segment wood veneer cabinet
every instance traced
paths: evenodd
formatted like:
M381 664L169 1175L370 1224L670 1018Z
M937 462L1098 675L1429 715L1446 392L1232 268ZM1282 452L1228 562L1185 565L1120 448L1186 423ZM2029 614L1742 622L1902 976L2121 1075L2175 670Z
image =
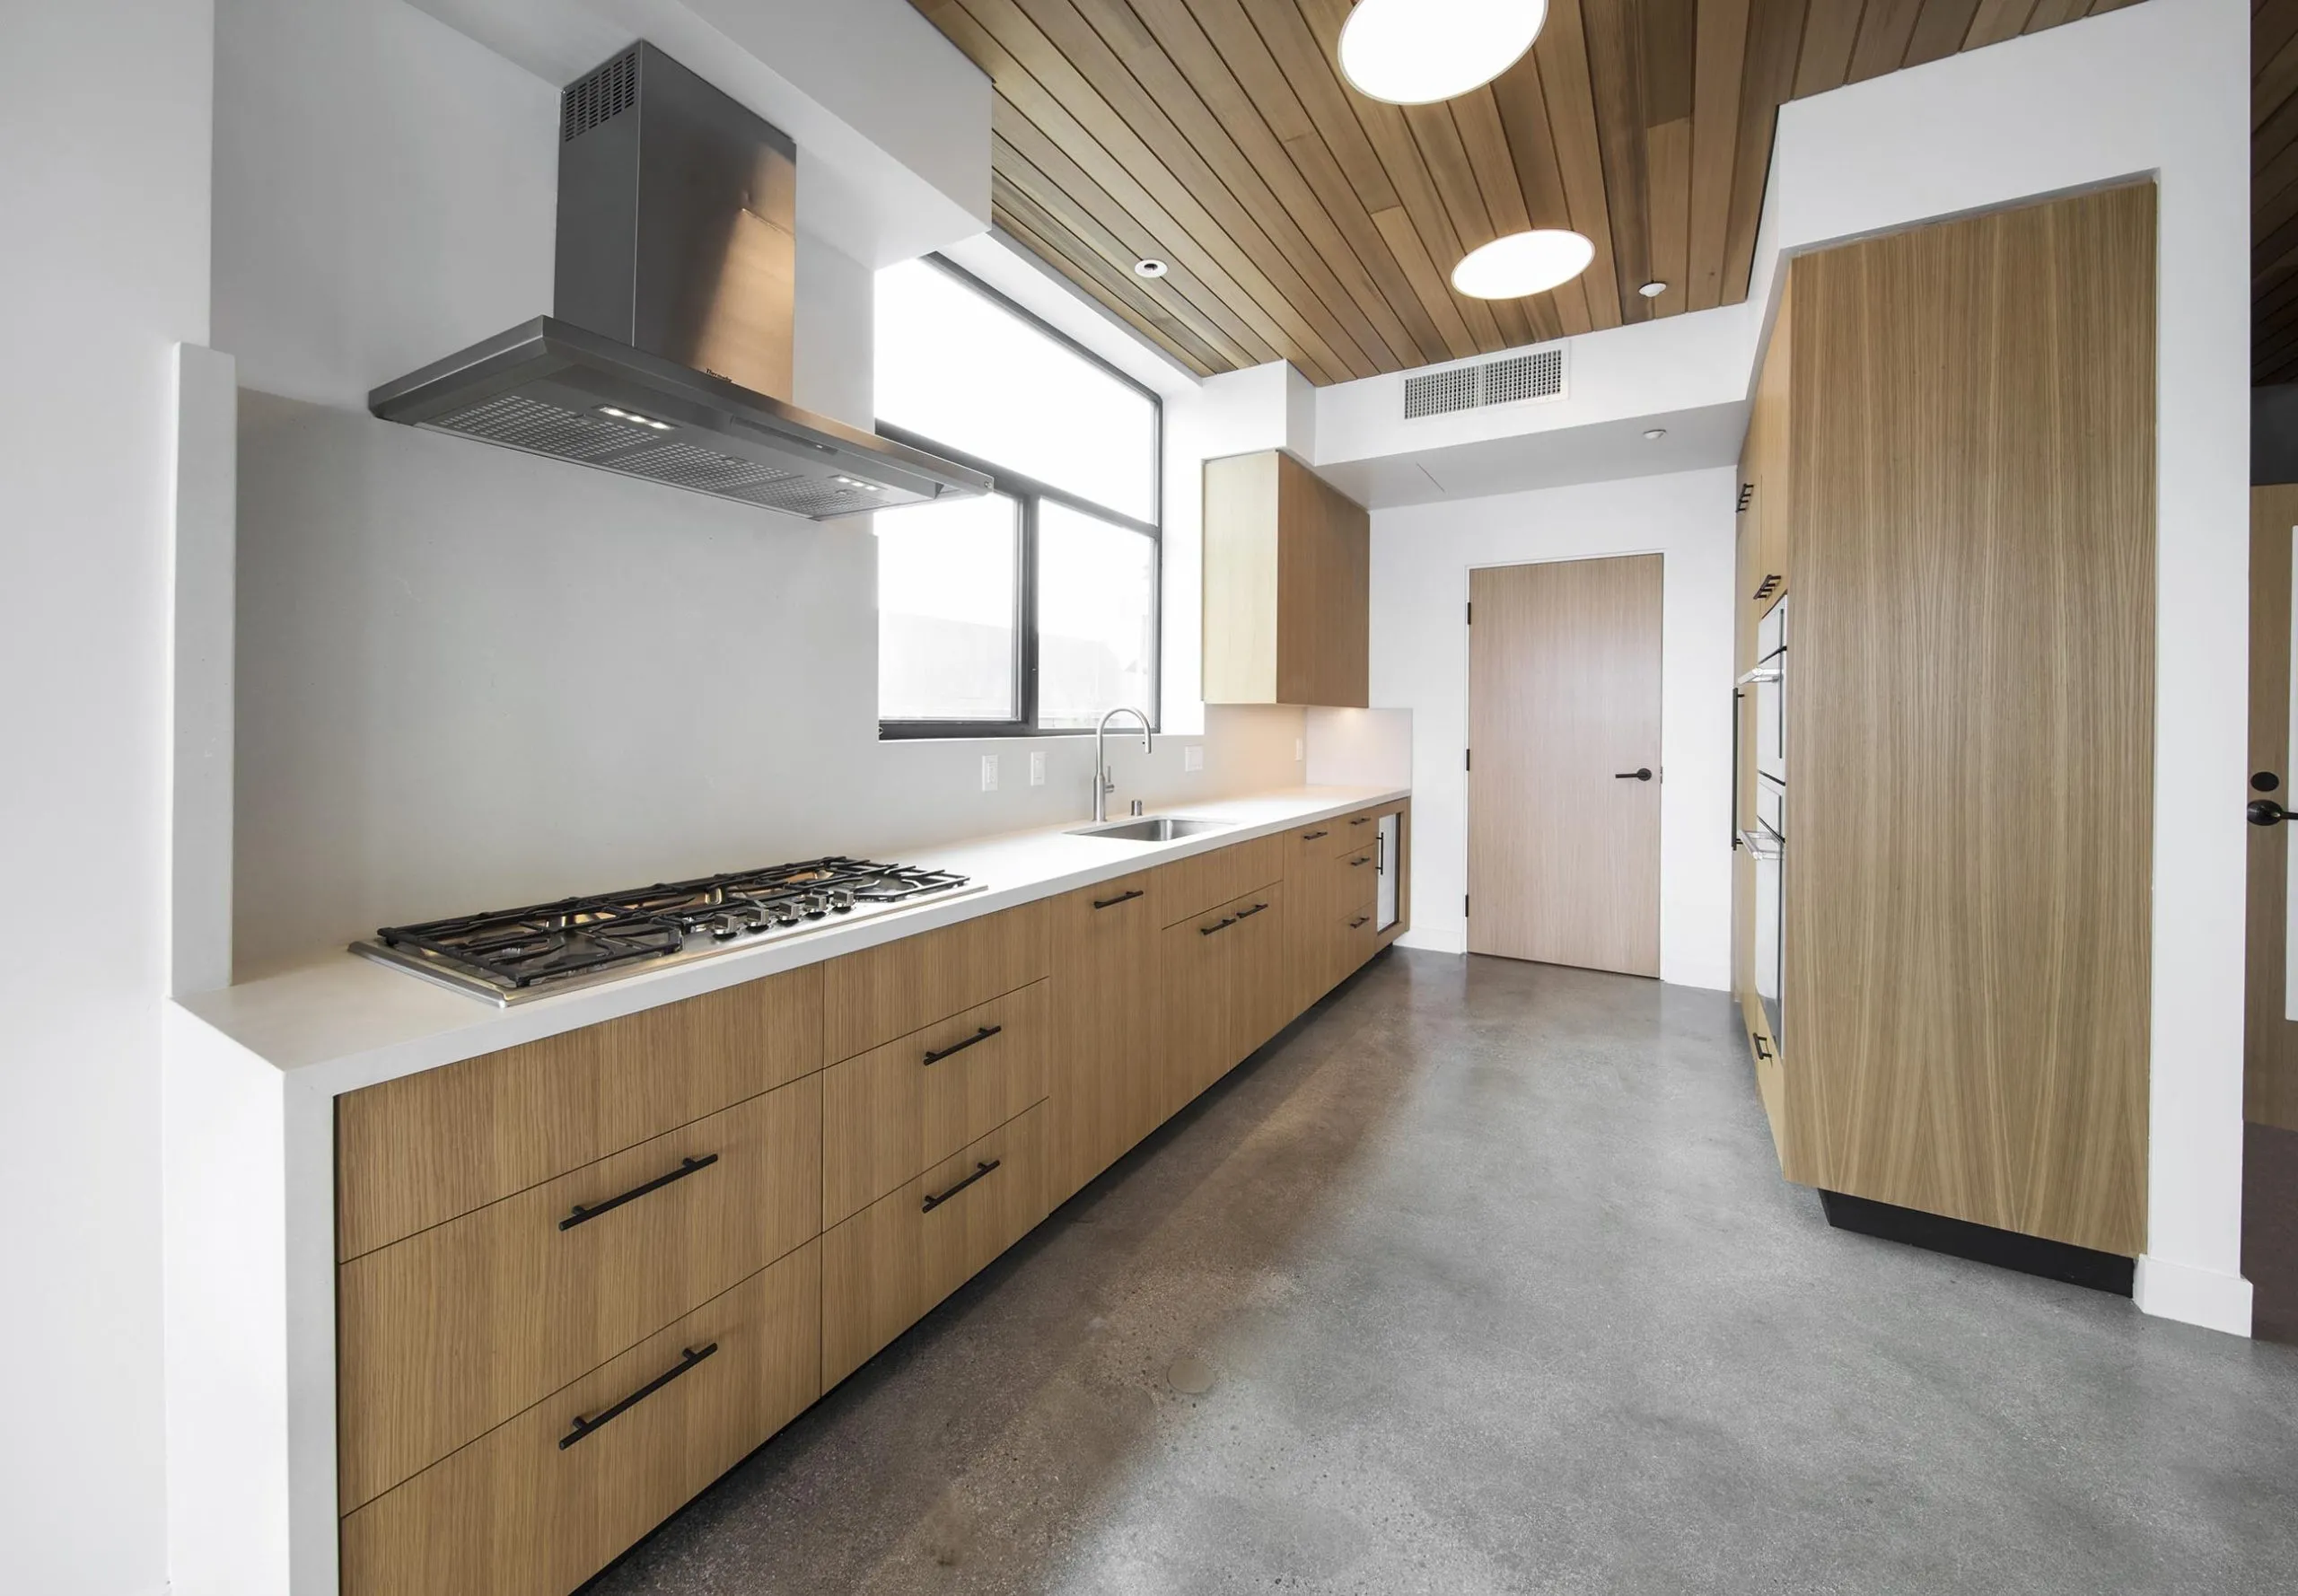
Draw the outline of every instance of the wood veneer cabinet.
M348 1596L565 1596L999 1255L1062 1201L1270 1038L1378 947L1349 907L1373 900L1366 852L1381 810L1327 821L1305 851L1284 835L1241 841L1099 886L906 938L804 969L346 1095L338 1104L339 1450L343 1588ZM1305 893L1318 901L1320 962L1305 978L1293 960L1292 904Z
M1205 468L1203 689L1206 702L1364 706L1368 704L1369 592L1369 513L1285 453L1273 451L1207 461Z
M1866 241L1795 261L1787 458L1793 549L1782 1051L1776 1105L1790 1176L1829 1189L2129 1257L2145 1250L2153 705L2155 189L2146 182Z
M1054 961L1054 1077L1048 1109L1048 1161L1054 1200L1061 1201L1088 1183L1157 1127L1164 1116L1158 1062L1163 1048L1164 1013L1161 987L1155 873L1144 873L1070 893L1054 900L1049 913Z

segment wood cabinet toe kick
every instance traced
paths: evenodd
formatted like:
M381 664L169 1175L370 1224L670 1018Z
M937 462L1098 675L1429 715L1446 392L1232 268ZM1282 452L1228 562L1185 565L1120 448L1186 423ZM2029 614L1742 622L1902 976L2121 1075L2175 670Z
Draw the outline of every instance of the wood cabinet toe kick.
M1377 951L1373 838L1394 802L1263 837L736 987L363 1090L335 1100L338 1591L348 1596L566 1596L953 1293Z

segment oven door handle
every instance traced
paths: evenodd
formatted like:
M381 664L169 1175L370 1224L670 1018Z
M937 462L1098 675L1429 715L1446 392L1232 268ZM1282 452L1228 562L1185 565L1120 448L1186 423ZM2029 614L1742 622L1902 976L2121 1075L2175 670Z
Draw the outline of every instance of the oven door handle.
M1736 679L1736 685L1743 686L1752 684L1776 684L1784 680L1784 671L1781 667L1759 666L1744 673Z
M1783 857L1783 851L1777 841L1756 831L1743 829L1738 832L1738 842L1758 863L1778 863Z

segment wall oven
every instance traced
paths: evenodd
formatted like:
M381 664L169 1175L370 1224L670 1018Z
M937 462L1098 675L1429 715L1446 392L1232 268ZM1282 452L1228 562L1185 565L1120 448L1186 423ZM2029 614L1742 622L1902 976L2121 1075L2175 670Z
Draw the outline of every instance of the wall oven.
M1781 998L1784 960L1783 882L1787 841L1786 702L1789 649L1789 600L1783 598L1759 622L1756 665L1740 679L1741 690L1754 697L1753 774L1754 811L1737 837L1754 862L1754 984L1776 1047L1785 1048Z

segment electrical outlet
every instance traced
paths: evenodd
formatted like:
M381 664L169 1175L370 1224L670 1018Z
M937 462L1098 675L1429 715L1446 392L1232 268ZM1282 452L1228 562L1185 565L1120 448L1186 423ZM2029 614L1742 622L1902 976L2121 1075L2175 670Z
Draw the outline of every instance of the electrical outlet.
M1184 768L1186 772L1198 772L1204 769L1204 750L1201 744L1187 745L1184 753Z
M985 793L994 793L999 789L999 756L996 754L984 754L981 759L981 790Z
M1295 739L1294 762L1302 762L1304 759L1304 741L1301 739Z
M1046 754L1041 751L1031 751L1029 756L1029 785L1033 787L1039 787L1046 785L1047 776Z

